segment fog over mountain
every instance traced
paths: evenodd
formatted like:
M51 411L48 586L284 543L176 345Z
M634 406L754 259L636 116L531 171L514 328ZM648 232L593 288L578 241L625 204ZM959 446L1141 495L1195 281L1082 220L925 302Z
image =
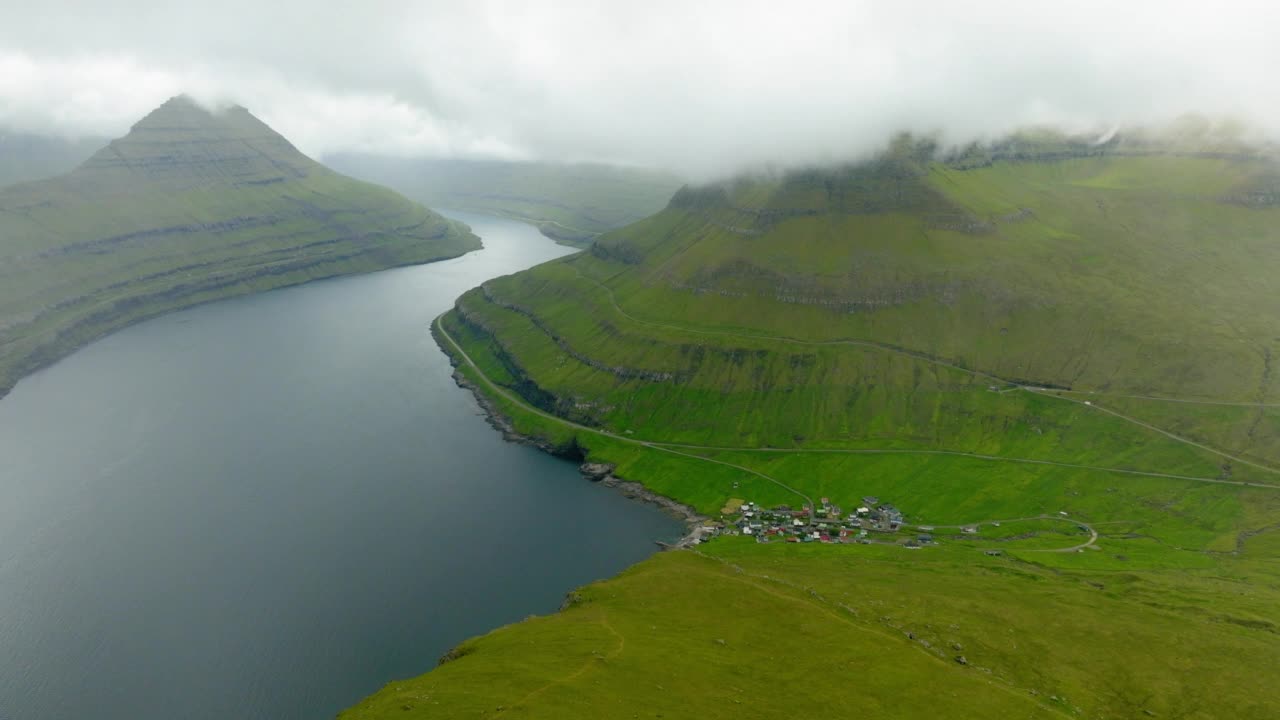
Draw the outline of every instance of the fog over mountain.
M661 166L702 177L763 165L787 165L864 154L899 129L938 133L955 143L1038 122L1103 132L1114 124L1163 122L1190 111L1245 119L1270 136L1280 130L1280 87L1271 76L1280 63L1280 6L1264 2L972 2L742 2L421 2L374 0L365 3L123 0L109 4L55 0L38 3L0 0L0 123L19 130L98 135L121 135L132 121L175 93L186 92L207 103L242 103L313 155L344 151L373 151L390 154L602 161Z

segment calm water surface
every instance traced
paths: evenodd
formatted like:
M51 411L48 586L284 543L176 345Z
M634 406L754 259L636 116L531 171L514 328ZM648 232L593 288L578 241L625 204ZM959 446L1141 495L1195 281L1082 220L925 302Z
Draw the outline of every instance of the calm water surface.
M469 287L569 252L520 223L456 213L483 238L487 249L456 260L315 284L195 308L124 330L21 382L0 404L0 718L327 718L394 678L421 674L458 641L528 615L554 611L567 589L617 572L654 551L653 540L678 537L681 526L654 509L582 480L572 464L503 441L483 420L471 395L453 385L447 361L428 335L429 322Z

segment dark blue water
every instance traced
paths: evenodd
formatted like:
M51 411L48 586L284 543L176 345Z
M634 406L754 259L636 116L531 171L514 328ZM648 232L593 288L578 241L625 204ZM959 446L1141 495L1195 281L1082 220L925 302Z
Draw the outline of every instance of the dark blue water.
M395 678L420 674L456 642L534 613L551 612L570 588L614 573L652 553L654 540L677 537L681 526L654 509L582 480L572 464L502 440L483 420L471 395L453 385L447 361L428 335L429 322L470 286L567 253L521 223L458 214L483 238L487 249L452 261L321 283L193 308L122 331L21 382L0 404L0 718L327 718Z

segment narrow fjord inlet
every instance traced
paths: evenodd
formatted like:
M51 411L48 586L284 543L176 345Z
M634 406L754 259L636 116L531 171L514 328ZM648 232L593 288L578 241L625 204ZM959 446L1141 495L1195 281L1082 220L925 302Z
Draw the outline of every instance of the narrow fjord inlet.
M0 720L809 720L1280 720L1280 109L1280 3L799 0L795 2L251 2L244 0L0 0L0 149Z
M460 640L535 613L550 612L577 585L614 574L681 533L681 525L654 509L582 480L573 464L503 440L479 417L474 400L450 378L451 367L428 335L429 323L467 287L569 252L525 224L460 214L487 246L456 260L337 280L203 306L124 330L19 383L0 408L0 718L327 718L393 679L421 673Z

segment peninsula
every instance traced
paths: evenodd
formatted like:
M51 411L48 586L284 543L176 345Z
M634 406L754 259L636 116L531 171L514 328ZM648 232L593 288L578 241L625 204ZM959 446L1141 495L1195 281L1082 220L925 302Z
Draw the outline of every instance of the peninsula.
M0 396L23 376L112 331L137 321L194 304L324 278L454 257L481 246L468 229L386 189L340 175L309 158L241 106L212 111L183 96L169 100L71 172L54 178L0 188Z

